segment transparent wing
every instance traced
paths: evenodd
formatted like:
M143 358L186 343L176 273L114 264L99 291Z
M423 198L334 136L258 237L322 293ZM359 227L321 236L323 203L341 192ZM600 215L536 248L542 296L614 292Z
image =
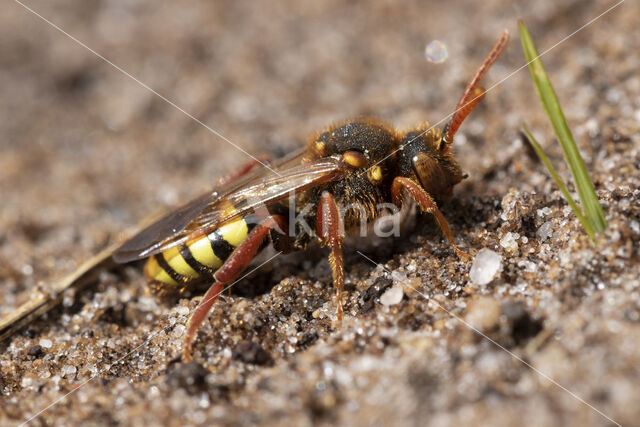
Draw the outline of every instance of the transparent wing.
M189 239L210 233L226 222L253 212L261 206L269 206L288 197L290 193L296 193L342 177L345 171L341 160L329 157L306 162L302 154L297 154L284 160L274 168L278 175L264 168L226 186L203 195L186 204L145 228L123 244L114 254L114 260L120 264L148 257L185 242Z

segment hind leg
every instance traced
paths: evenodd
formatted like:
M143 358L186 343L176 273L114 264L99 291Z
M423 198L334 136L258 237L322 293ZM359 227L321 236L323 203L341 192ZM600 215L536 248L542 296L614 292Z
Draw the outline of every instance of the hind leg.
M218 269L214 275L215 282L205 294L203 298L191 315L187 323L187 332L185 338L182 357L185 362L191 361L191 348L197 332L200 326L208 314L221 293L225 288L233 285L235 280L240 276L261 248L266 239L273 230L287 230L285 217L273 215L268 217L255 227L244 242L238 246L222 266Z

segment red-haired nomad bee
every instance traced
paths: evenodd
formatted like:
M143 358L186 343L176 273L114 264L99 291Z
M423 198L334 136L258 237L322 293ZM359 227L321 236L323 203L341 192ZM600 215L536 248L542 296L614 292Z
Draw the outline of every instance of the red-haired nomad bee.
M451 230L435 202L451 196L453 187L462 180L463 174L453 155L452 146L454 135L465 118L482 99L485 91L479 85L481 79L505 48L509 37L505 30L463 92L451 121L441 130L424 125L407 131L398 131L378 119L365 118L341 123L314 135L306 149L266 168L255 168L258 162L249 164L218 188L191 202L146 228L122 245L113 256L119 264L148 257L144 270L152 290L161 294L179 292L199 281L211 279L213 283L189 319L183 354L184 360L191 360L190 349L198 329L223 289L237 279L257 253L269 242L281 252L304 249L313 241L329 247L338 318L342 318L343 260L342 249L344 234L363 220L374 221L379 214L376 205L390 201L399 208L407 196L424 211L432 214L458 256L466 255L455 246ZM298 218L302 211L303 223L312 225L312 230L297 224L291 228L288 222L291 217ZM338 206L355 204L365 208L341 212Z
M431 213L458 256L466 256L455 246L452 233L436 202L451 197L453 187L462 180L463 174L452 152L453 138L463 121L484 96L484 90L479 85L481 79L506 47L509 37L505 30L463 92L452 118L442 131L424 124L408 131L399 131L377 119L365 118L344 122L314 135L305 149L283 160L269 164L269 169L256 166L258 162L247 165L223 184L142 230L115 251L112 259L121 264L148 257L144 270L152 291L159 294L177 293L204 281L212 281L211 286L189 319L183 354L184 360L191 360L191 347L199 327L223 290L237 279L260 250L270 243L279 251L285 252L305 249L310 244L316 242L328 247L335 291L338 319L342 317L342 294L344 275L342 247L345 232L364 222L371 223L380 215L377 205L390 202L399 207L407 200L412 200L424 212ZM343 211L338 207L356 204L363 208ZM303 219L292 226L290 218Z

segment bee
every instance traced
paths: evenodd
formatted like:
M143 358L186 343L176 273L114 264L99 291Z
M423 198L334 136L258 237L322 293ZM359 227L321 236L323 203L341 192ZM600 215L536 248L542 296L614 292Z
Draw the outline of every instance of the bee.
M188 320L183 355L186 361L191 360L191 348L198 329L225 287L233 283L265 245L271 243L276 250L283 252L304 250L312 242L329 248L329 258L336 295L338 320L342 318L342 294L344 281L343 244L345 233L363 221L370 223L377 219L381 212L375 206L389 201L400 208L409 198L423 211L433 215L443 233L459 257L467 256L455 246L451 229L436 203L452 196L453 187L463 179L463 173L452 151L453 138L463 121L484 96L484 90L479 85L482 78L506 47L509 36L505 30L463 92L452 118L442 131L427 124L407 131L398 131L379 119L364 118L337 124L313 135L305 149L267 168L256 169L257 162L250 163L222 185L145 228L115 251L114 260L120 264L148 257L144 272L152 290L159 295L180 292L198 281L209 280L213 282ZM340 206L358 204L362 209L340 210ZM291 218L303 219L291 227Z
M404 131L397 130L381 120L364 118L339 123L313 135L305 148L264 168L259 167L260 161L250 162L210 191L146 227L113 251L96 261L96 265L113 261L120 264L145 259L144 273L151 291L158 295L178 294L201 283L211 284L188 320L182 359L191 361L191 349L198 330L223 290L237 280L256 255L269 243L279 252L300 251L315 243L327 247L336 297L337 317L343 319L342 296L344 281L343 242L347 233L362 223L371 224L383 214L376 206L386 203L400 208L403 204L413 202L424 212L431 213L458 257L468 256L456 247L450 227L437 205L452 196L454 186L464 178L452 149L453 139L463 121L482 99L485 92L478 84L505 49L510 35L505 29L466 87L448 124L441 130L426 124ZM39 303L24 312L36 313ZM360 208L344 210L340 207L355 205Z

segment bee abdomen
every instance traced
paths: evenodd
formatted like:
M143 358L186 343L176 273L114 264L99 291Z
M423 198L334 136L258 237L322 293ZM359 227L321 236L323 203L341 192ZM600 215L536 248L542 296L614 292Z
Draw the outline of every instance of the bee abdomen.
M157 289L161 292L179 291L192 282L203 279L211 278L216 271L227 259L236 247L245 241L250 230L248 223L243 219L239 219L223 226L208 235L199 237L182 245L176 246L149 258L145 266L145 275L150 282L155 282L153 289Z

